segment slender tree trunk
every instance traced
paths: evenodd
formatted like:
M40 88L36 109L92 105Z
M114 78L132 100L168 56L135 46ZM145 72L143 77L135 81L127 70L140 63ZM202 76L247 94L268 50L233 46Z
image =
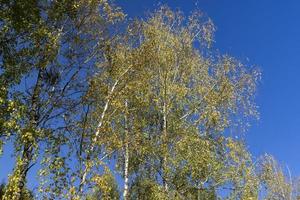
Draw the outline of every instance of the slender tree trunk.
M164 188L166 192L168 191L169 187L167 181L167 172L166 174L167 168L167 154L166 156L167 152L167 123L166 110L166 106L164 103L163 119L164 123L163 121L163 134L164 144L166 147L165 146L165 151L166 151L163 159L163 163L164 177Z
M167 129L167 75L165 75L164 86L163 103L163 143L165 146L165 151L163 161L164 181L163 179L163 182L165 191L168 192L169 188L167 180L167 154L168 150L167 137L168 136Z
M100 133L100 129L101 129L103 124L105 115L109 105L111 98L110 100L112 93L113 93L116 86L118 82L115 82L115 83L112 88L105 104L103 111L101 115L100 122L98 124L97 129L95 135L96 136L92 139L92 143L90 148L90 152L94 152L93 151L95 147L94 143L95 144L96 143ZM88 168L86 166L82 173L80 178L80 182L78 190L79 190L79 194L81 195L83 191L83 185L85 184L86 178L88 172ZM90 158L87 158L87 162L89 159Z
M32 143L26 142L23 147L23 151L21 157L22 163L19 167L20 173L20 179L19 179L17 187L18 187L19 194L16 195L18 199L21 199L21 195L26 183L26 180L27 174L31 166L30 164L31 164L33 157L34 151L34 147ZM39 116L38 111L38 107L39 97L41 92L42 82L42 69L39 69L39 70L36 83L33 92L31 100L31 106L29 127L30 127L33 132L37 129L38 125Z
M104 122L104 119L108 108L113 94L117 86L121 80L121 79L124 75L128 73L131 68L131 66L124 71L114 83L114 84L110 90L102 113L100 118L100 122L98 123L97 128L95 133L95 137L92 139L92 143L91 143L89 152L93 152L94 148L95 148L95 144L97 141L99 137L100 133L100 131ZM88 173L88 169L86 166L80 177L80 181L78 190L79 192L79 196L81 195L83 191L83 187L86 181L87 173ZM106 158L111 153L107 153L100 159L102 160ZM87 158L87 162L89 159L90 158Z
M128 122L127 116L128 110L128 104L126 99L125 104L125 110L124 121L125 127L124 150L124 183L124 187L123 196L124 200L127 200L128 198L129 179L129 143L128 145L129 139Z

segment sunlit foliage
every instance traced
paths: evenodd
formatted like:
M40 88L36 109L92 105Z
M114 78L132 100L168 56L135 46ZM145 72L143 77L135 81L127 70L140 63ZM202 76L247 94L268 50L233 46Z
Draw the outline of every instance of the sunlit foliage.
M34 166L38 166L39 183L38 188L34 193L38 199L121 199L186 199L239 199L248 200L261 198L268 199L291 199L295 197L292 178L288 179L284 171L273 157L265 156L256 161L248 151L242 138L250 122L259 117L255 99L257 85L260 79L260 73L257 68L243 63L231 56L219 54L213 49L215 28L211 20L198 10L187 17L180 11L174 11L166 6L161 6L143 19L127 20L121 9L108 0L73 0L53 1L25 0L15 1L1 0L0 27L0 85L0 153L4 145L13 144L15 162L14 169L8 177L8 183L0 189L1 198L8 200L33 199L33 195L26 187L28 171Z

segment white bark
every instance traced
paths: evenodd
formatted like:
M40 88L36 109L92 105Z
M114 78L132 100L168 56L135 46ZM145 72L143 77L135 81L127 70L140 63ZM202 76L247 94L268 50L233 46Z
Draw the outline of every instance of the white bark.
M90 152L94 152L93 151L95 147L95 143L97 142L100 132L102 125L103 125L105 116L110 103L111 99L116 87L119 83L121 79L131 68L131 66L124 71L114 83L108 95L101 115L100 120L97 126L96 133L95 131L95 136L92 141L90 148ZM79 191L81 195L83 191L83 185L85 184L86 178L88 172L88 168L86 166L81 177L81 180L79 186ZM105 154L101 159L102 160L112 153L114 152L113 150L113 152Z
M165 155L163 159L163 163L164 179L164 188L167 193L169 189L169 188L167 180L167 172L166 174L167 168L167 155L166 155L168 151L167 136L167 82L167 77L165 77L164 85L164 89L163 106L163 141L165 146L166 144L166 149Z
M124 184L123 199L126 200L128 199L128 195L129 181L129 170L128 172L129 166L129 146L128 141L129 143L129 137L128 132L129 134L128 127L128 121L127 117L128 105L126 100L125 102L125 112L126 112L124 116L125 130L125 136L124 143L125 141L124 148L124 180Z

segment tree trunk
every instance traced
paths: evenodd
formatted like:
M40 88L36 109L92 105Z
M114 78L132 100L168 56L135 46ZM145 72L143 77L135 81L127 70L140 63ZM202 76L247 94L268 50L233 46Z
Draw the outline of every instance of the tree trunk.
M126 99L125 104L125 113L124 117L125 133L124 144L125 142L124 149L124 183L124 187L123 196L124 200L126 200L128 199L129 177L128 168L129 170L129 146L128 141L129 143L129 137L128 132L129 134L128 127L128 121L127 117L128 109L128 104Z
M165 191L168 192L169 188L167 180L167 154L168 150L167 137L168 133L167 132L167 75L165 75L164 86L163 103L163 145L165 145L165 151L163 161L163 173L164 178L163 182Z
M124 71L114 83L114 84L110 90L102 113L100 118L100 122L98 123L97 128L95 133L95 137L92 140L92 145L91 143L89 152L93 152L94 148L95 148L95 144L97 141L100 134L100 131L104 122L104 119L108 108L111 100L111 98L117 86L121 80L121 78L132 68L130 67ZM79 196L81 196L83 192L83 187L86 181L87 173L88 173L88 169L86 166L80 177L80 181L78 189L79 193ZM112 152L104 155L100 160L102 160L112 153ZM89 160L89 158L86 159Z
M18 194L16 194L17 198L21 200L22 193L26 184L26 180L27 174L31 166L30 164L31 164L33 157L34 151L34 147L32 143L26 142L23 147L23 150L21 158L22 163L19 167L20 173L20 178L17 185L18 189ZM38 111L38 107L39 97L41 92L42 82L42 69L39 69L39 70L36 82L31 99L31 108L29 118L30 123L29 126L31 130L31 131L35 131L37 129L38 125L39 116Z

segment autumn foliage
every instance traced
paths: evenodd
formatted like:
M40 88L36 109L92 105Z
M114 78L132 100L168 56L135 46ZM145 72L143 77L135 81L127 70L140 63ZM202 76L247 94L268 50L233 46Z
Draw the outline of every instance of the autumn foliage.
M120 8L107 0L74 0L52 1L27 0L13 1L1 0L0 29L0 68L0 146L2 150L5 145L12 145L14 152L1 152L5 154L13 154L15 164L6 184L1 186L0 197L5 200L34 199L196 199L294 199L297 195L293 180L275 159L268 155L253 159L242 137L249 125L259 118L258 110L255 101L256 89L260 79L260 71L255 67L241 62L232 56L219 54L213 49L215 28L213 22L200 11L196 11L188 16L179 11L174 11L166 6L161 6L142 19L129 20ZM38 177L37 189L27 188L28 172L35 169Z

